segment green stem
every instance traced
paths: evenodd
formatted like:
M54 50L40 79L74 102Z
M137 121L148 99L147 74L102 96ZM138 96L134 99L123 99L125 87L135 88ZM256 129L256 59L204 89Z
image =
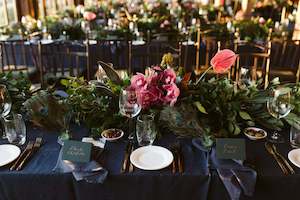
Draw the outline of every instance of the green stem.
M210 66L208 69L201 74L200 78L196 81L196 85L200 82L207 73L207 72L214 67Z

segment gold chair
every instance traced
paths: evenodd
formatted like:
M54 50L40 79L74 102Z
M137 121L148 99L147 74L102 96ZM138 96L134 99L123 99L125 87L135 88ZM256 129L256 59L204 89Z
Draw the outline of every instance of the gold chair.
M300 61L299 57L300 53L300 40L296 41L281 40L279 41L274 41L274 46L277 46L274 50L274 54L272 56L272 63L270 71L270 76L273 77L278 77L283 81L291 82L295 82L297 83L299 82L300 70Z
M242 65L248 67L250 71L251 80L257 80L257 78L263 78L264 88L267 88L269 83L270 61L271 55L272 43L271 41L272 29L269 29L268 36L265 43L259 44L252 42L245 41L241 41L240 38L239 29L235 33L234 50L238 55L235 67L234 66L235 81L238 82L241 77L241 70L243 69Z
M255 44L250 44L252 43L245 44L245 47L252 50L257 48L261 50L261 52L254 52L249 51L247 52L243 51L239 52L239 50L237 50L238 54L235 67L235 79L237 83L240 80L241 76L241 70L245 68L241 67L244 66L249 67L251 80L257 80L257 78L263 78L264 84L264 88L268 88L267 87L269 83L270 61L271 49L271 42L269 41L266 48L258 46ZM235 44L238 45L240 44Z

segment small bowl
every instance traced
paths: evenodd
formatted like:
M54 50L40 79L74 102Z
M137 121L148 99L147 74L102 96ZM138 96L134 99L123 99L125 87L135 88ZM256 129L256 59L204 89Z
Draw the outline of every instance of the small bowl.
M251 140L259 140L267 137L267 132L264 130L259 128L253 127L249 127L245 129L244 130L244 134ZM264 135L260 136L250 135L248 132L250 131L256 132L260 132Z
M112 142L117 140L123 137L124 133L121 129L106 129L108 130L104 130L101 134L102 138L103 138L107 141ZM116 134L118 135L114 136L109 137L108 134Z

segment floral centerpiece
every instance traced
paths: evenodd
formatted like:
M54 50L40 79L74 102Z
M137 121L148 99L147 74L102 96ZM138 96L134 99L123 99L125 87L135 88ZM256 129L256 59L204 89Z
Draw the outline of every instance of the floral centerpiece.
M105 128L123 128L126 119L119 114L118 101L121 88L130 87L137 92L138 101L144 112L149 113L155 112L157 125L165 132L167 130L181 137L200 137L204 139L206 145L211 145L215 137L234 137L240 134L243 128L257 124L265 127L279 130L284 127L284 122L296 127L300 127L299 120L300 106L300 84L294 84L284 85L292 90L292 102L294 109L284 120L276 119L269 114L266 108L266 102L271 95L261 87L262 80L248 86L234 82L226 78L213 78L205 81L205 72L195 81L190 80L191 74L176 75L176 71L172 67L171 54L166 54L160 66L149 67L144 73L137 73L129 79L122 80L112 66L102 62L101 65L109 79L98 85L89 84L84 79L73 78L61 80L65 95L57 99L58 92L52 87L45 91L40 92L24 100L26 110L30 112L31 120L39 125L48 127L47 120L60 124L60 116L65 116L66 108L72 112L76 122L84 124L98 134ZM236 54L230 50L226 49L218 52L213 58L209 69L221 75L227 72L235 62ZM275 80L270 83L270 88L279 83Z
M234 27L239 29L241 39L243 40L250 41L265 41L268 36L269 30L269 29L273 27L273 22L271 19L265 20L263 19L265 18L259 18L259 17L254 19L249 20L237 21L234 22Z
M146 72L146 75L139 73L131 78L131 83L130 87L136 90L138 95L138 100L143 109L147 109L153 106L171 105L172 106L175 104L180 93L180 91L175 82L176 80L176 74L173 69L169 68L163 70L163 69L157 66L156 67L148 68Z

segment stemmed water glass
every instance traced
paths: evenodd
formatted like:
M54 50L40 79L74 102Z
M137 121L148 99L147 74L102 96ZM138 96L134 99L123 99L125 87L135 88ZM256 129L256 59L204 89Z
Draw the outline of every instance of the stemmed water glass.
M7 89L5 85L1 84L0 85L0 117L3 125L4 118L7 117L11 110L12 103ZM3 131L3 135L2 138L5 139L6 137L5 131Z
M119 105L120 113L124 116L128 117L129 119L129 139L133 139L135 134L134 131L134 117L135 117L140 113L141 109L141 105L138 103L136 91L134 89L130 88L126 88L121 90L119 98Z
M278 119L284 118L285 117L289 114L293 107L290 103L291 96L290 91L288 88L283 87L279 87L271 90L271 97L267 102L267 107L269 114ZM269 139L270 142L276 143L280 143L284 142L284 140L281 134L280 134L276 131L275 130Z

